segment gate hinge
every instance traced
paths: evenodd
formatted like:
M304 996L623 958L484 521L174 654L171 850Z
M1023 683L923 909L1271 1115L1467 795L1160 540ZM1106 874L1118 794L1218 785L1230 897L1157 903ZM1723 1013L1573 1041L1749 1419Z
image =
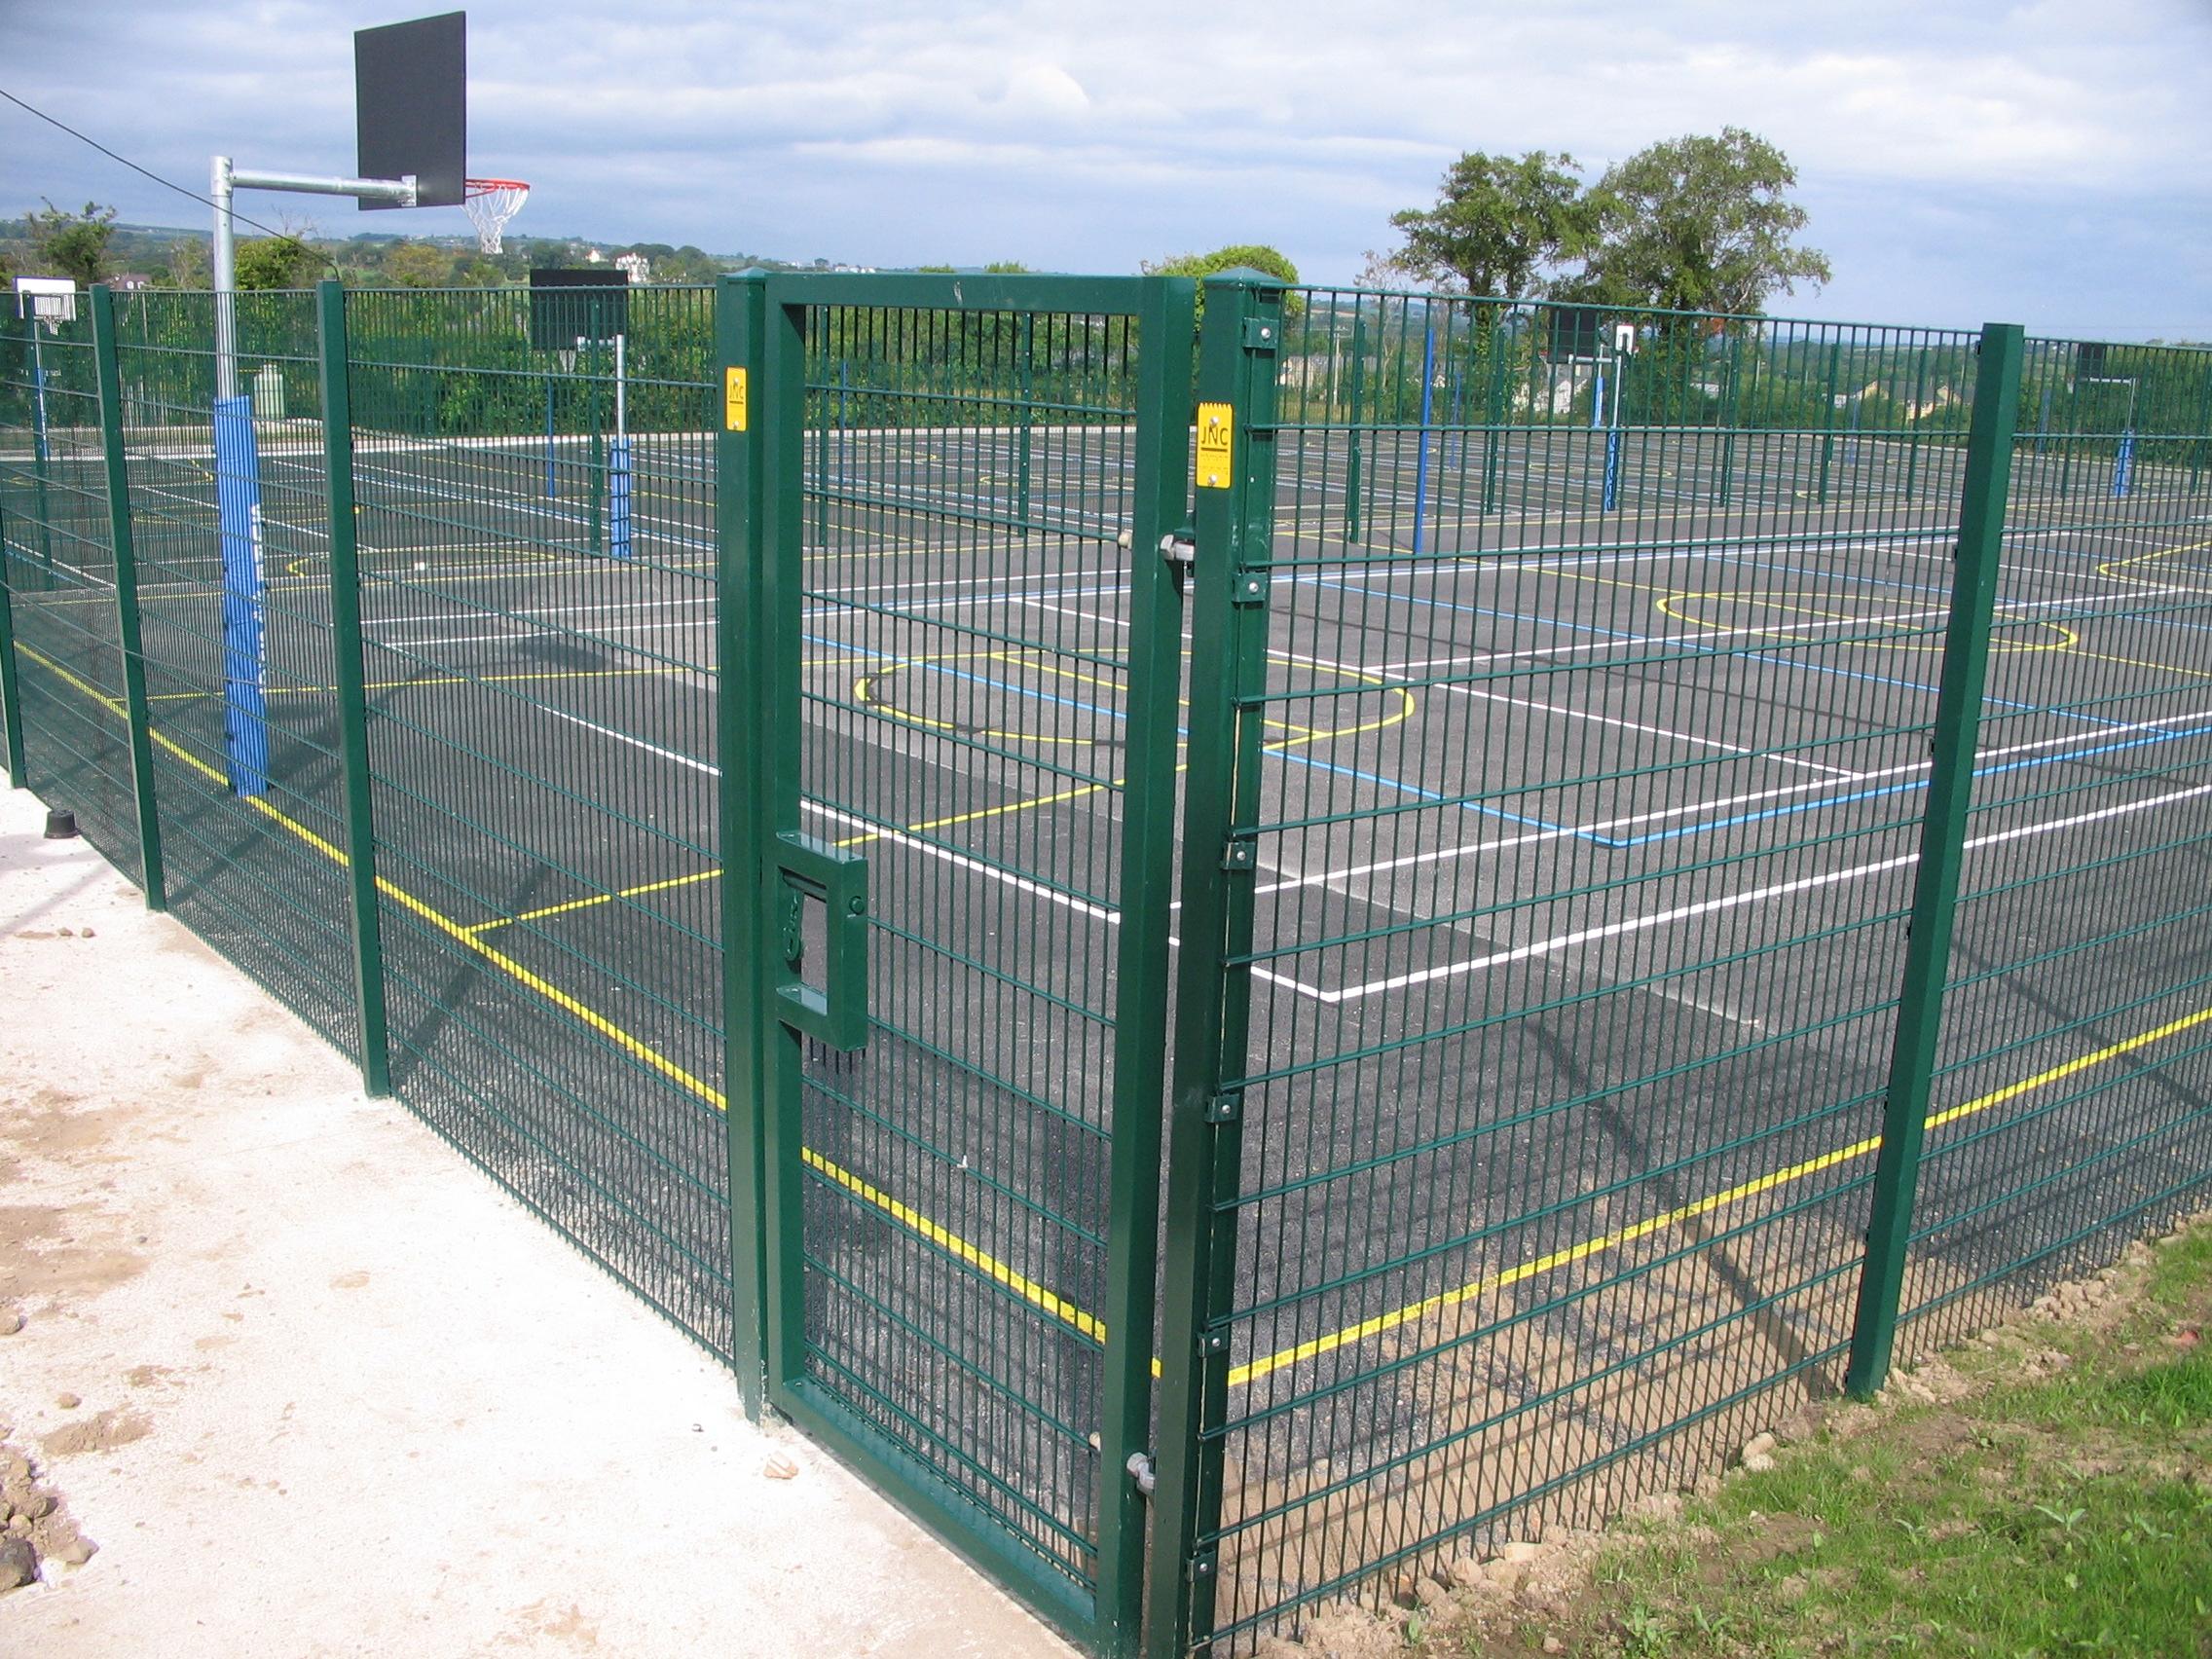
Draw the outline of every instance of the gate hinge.
M1272 319L1250 317L1245 319L1243 345L1249 350L1272 353L1276 350L1279 338L1279 324Z
M1240 1089L1230 1089L1214 1095L1208 1103L1204 1114L1206 1123L1219 1124L1238 1121L1242 1115L1243 1094Z
M1149 1497L1155 1493L1157 1482L1157 1471L1156 1460L1152 1454L1140 1451L1130 1454L1125 1463L1125 1468L1140 1494Z
M1218 1567L1218 1548L1208 1547L1194 1553L1187 1565L1187 1575L1191 1583L1198 1584L1212 1582Z
M1258 868L1256 836L1248 834L1231 836L1225 843L1220 866L1224 870L1249 870Z
M1198 1356L1202 1360L1227 1353L1231 1344L1230 1333L1226 1327L1217 1327L1199 1331L1197 1342Z
M1265 573L1246 570L1237 571L1234 577L1231 593L1232 606L1243 608L1264 606L1268 599L1268 578Z

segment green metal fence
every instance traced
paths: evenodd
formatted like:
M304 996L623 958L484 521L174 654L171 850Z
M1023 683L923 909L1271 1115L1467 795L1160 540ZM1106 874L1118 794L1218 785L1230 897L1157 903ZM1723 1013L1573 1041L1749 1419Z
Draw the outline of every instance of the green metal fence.
M11 319L0 337L0 719L12 778L73 812L102 852L611 1272L732 1366L746 1407L788 1412L1076 1638L1105 1652L1238 1651L1341 1598L1386 1606L1456 1558L1689 1481L1810 1397L1862 1388L2200 1202L2212 1173L2203 883L2212 743L2212 353L2184 350L1220 281L787 275L630 293L609 337L543 348L523 291L240 296L239 401L216 398L212 297L92 293L57 326Z

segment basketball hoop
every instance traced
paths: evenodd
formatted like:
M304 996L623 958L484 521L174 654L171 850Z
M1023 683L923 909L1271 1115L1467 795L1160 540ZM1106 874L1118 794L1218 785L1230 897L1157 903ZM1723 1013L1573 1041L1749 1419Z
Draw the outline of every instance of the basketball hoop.
M466 179L463 207L477 232L481 251L489 256L500 253L502 230L526 203L532 186L516 179Z

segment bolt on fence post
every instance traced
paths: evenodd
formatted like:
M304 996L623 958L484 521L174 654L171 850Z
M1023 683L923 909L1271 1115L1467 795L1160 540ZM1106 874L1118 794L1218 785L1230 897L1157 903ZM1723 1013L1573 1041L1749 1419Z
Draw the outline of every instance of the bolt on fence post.
M1243 1102L1235 1086L1245 1071L1252 969L1246 962L1254 926L1257 820L1267 682L1276 455L1277 354L1283 311L1281 285L1246 273L1208 280L1200 344L1197 498L1197 568L1181 879L1183 903L1172 1066L1158 1463L1146 1651L1167 1656L1208 1646L1214 1624L1236 1257L1236 1198L1241 1187Z
M1864 1263L1861 1276L1846 1385L1856 1397L1875 1393L1887 1380L1892 1358L1941 1019L1982 703L1994 601L2002 550L2024 348L2019 325L1991 324L1982 331L1934 742L1930 790L1924 818Z
M159 912L167 908L146 688L138 591L112 292L105 284L95 284L90 291L106 499L109 519L119 645L134 804L140 851L141 887L146 908Z
M769 953L759 896L759 875L768 830L765 757L770 663L766 600L766 422L758 417L763 393L766 277L760 271L719 278L714 300L715 359L723 390L715 434L717 744L724 1113L728 1152L732 1284L732 1360L746 1416L759 1421L765 1398L766 1240L766 1021L761 966Z
M319 374L326 477L332 653L340 733L360 1063L366 1093L376 1097L390 1094L389 1053L366 725L365 662L361 620L345 291L337 280L317 283Z
M12 563L7 551L4 498L0 500L0 763L5 763L13 789L27 789L20 699L11 600Z

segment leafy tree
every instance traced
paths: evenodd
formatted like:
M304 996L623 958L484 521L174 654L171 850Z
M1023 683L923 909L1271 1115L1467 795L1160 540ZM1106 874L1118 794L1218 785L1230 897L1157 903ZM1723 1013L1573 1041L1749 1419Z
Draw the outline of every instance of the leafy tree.
M1263 244L1237 244L1223 247L1206 254L1183 254L1141 265L1144 274L1194 277L1199 279L1240 267L1249 267L1278 278L1286 285L1295 285L1299 279L1296 266L1276 248Z
M1518 158L1467 151L1446 171L1433 208L1401 210L1390 219L1405 240L1387 262L1425 281L1462 288L1470 294L1517 299L1542 293L1557 268L1585 254L1596 226L1594 203L1582 187L1579 165L1567 154L1531 151Z
M239 244L235 252L235 271L237 285L240 290L284 290L310 287L326 262L321 255L295 235L249 240Z
M203 290L209 288L211 257L207 244L199 238L187 236L169 244L166 278L159 284L167 288Z
M387 280L398 285L413 288L431 288L449 285L453 276L455 261L447 251L425 242L403 242L391 248L383 261L384 275Z
M1755 314L1772 293L1792 291L1796 282L1825 283L1832 272L1825 255L1794 243L1809 215L1788 196L1797 177L1782 150L1743 129L1729 127L1717 136L1688 135L1652 145L1607 169L1593 195L1599 229L1583 277L1562 289L1571 297L1605 303Z
M47 199L45 209L28 215L28 223L39 260L87 288L109 275L108 247L114 234L115 209L89 201L80 214L58 209Z

